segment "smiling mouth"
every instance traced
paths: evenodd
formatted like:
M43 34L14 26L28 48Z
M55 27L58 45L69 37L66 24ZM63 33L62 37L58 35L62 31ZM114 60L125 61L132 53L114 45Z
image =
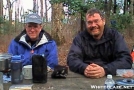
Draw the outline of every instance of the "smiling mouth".
M93 32L98 32L98 29L96 28L91 30Z
M91 27L90 30L95 30L99 28L96 27Z

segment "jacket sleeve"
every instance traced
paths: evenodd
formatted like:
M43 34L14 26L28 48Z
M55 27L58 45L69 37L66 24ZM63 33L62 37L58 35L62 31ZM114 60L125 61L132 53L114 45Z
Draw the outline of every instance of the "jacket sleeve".
M69 67L70 70L77 73L82 74L84 74L84 72L85 68L89 65L83 62L84 57L82 51L82 47L81 49L82 45L81 47L81 41L80 37L76 36L78 37L75 37L73 41L69 52L67 58L67 63Z
M58 65L58 53L57 46L55 41L52 41L52 43L50 43L47 45L48 55L46 57L47 61L47 65L53 69L54 69L55 66Z
M114 53L113 57L114 55L114 59L111 63L107 63L109 64L103 66L104 69L106 73L106 75L109 74L116 75L116 70L119 69L130 69L132 66L132 60L130 54L130 52L127 46L123 37L120 33L116 32L115 36L113 37L114 39L113 44L114 42L114 50L113 55Z

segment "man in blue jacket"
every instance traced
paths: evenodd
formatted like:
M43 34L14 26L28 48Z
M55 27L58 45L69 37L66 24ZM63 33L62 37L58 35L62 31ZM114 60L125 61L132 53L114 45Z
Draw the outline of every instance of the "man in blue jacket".
M109 29L111 28L106 27L105 22L104 14L98 10L96 9L91 9L87 11L86 16L86 27L87 29L79 33L74 39L72 43L72 45L68 54L67 61L67 63L71 71L85 75L86 77L93 78L99 78L109 74L115 75L117 69L130 69L132 65L132 62L129 49L128 49L123 37L117 30Z
M47 65L51 68L53 69L58 63L58 60L57 47L56 43L47 32L42 29L42 19L38 14L34 13L32 14L27 15L25 23L26 23L25 25L25 29L16 37L11 42L8 49L8 52L14 55L23 55L24 57L23 61L22 59L22 64L25 65L27 65L32 64L31 59L32 55L37 54L44 55L47 61Z

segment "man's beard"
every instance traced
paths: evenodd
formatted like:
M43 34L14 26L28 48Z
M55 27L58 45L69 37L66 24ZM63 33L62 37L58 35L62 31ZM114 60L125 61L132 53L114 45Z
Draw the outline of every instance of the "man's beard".
M90 34L94 37L93 38L97 39L101 38L100 37L99 27L92 27L88 30L90 30ZM99 31L95 32L92 30L94 30L97 29Z
M95 38L99 37L99 34L91 35Z
M95 37L98 37L99 36L99 32L98 33L94 33L94 31L92 30L98 29L99 30L99 28L95 27L91 27L89 30L91 31L91 35Z

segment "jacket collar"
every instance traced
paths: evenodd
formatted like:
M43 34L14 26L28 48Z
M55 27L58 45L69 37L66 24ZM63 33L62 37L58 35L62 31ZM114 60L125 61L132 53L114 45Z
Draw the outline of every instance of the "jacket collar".
M35 43L35 47L43 44L48 42L48 40L44 34L43 34L41 38ZM26 36L28 36L26 34L22 36L21 37L19 41L19 42L23 42L27 44L31 47L26 40Z
M29 40L29 37L27 37L26 32L25 28L16 38L15 36L15 41L18 42L19 42L21 37L24 35L26 35L25 38L26 36L26 40ZM49 40L47 41L52 40L52 38L49 34L49 32L48 34L45 30L41 30L39 37L40 40L42 36L44 33L45 37Z

